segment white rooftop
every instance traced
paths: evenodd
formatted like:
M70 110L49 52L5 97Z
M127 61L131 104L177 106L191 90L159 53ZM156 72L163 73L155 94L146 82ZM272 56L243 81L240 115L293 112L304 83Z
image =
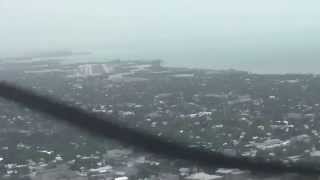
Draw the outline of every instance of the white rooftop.
M113 180L128 180L128 177L124 176L122 177L118 177Z
M191 175L187 177L186 178L186 179L195 180L218 180L224 178L221 176L216 175L212 175L202 172L198 173L196 173Z

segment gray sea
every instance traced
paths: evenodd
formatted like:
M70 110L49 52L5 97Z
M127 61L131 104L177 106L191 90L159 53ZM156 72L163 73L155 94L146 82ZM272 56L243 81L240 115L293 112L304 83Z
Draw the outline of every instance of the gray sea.
M320 61L315 58L301 57L297 56L293 57L281 55L263 54L238 54L231 52L230 54L226 53L222 54L195 52L183 52L167 53L169 52L160 53L140 52L127 50L125 51L104 51L98 50L100 51L91 51L93 54L87 55L65 57L65 63L86 62L95 62L108 61L117 59L124 60L149 60L162 59L165 66L199 68L206 68L220 70L231 69L247 71L252 73L265 74L274 74L297 73L307 73L320 74Z

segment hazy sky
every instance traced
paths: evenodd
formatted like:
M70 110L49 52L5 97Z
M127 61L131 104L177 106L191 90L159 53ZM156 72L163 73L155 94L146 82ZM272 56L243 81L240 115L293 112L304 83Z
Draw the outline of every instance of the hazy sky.
M302 1L298 0L214 0L109 0L0 0L0 54L45 49L92 49L123 50L139 52L147 57L161 55L165 56L184 54L194 58L200 56L214 58L234 59L236 57L255 60L274 55L278 57L285 57L289 56L306 58L319 56L320 31L320 1L316 0Z

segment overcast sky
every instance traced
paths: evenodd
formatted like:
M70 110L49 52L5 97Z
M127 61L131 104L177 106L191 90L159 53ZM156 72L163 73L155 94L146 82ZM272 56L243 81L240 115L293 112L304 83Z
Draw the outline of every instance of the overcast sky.
M290 52L303 56L319 52L320 39L319 34L320 27L319 14L320 0L310 0L306 1L298 0L195 0L77 0L0 0L0 54L37 50L58 49L73 49L78 50L95 49L133 49L148 54L169 54L175 52L186 53L192 50L199 53L191 56L195 56L204 53L214 53L222 55L227 52L247 54L252 51L264 54Z

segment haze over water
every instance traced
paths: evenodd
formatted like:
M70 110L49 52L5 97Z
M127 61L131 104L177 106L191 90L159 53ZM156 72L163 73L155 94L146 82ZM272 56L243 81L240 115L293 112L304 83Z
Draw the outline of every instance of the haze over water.
M320 73L320 20L319 1L311 0L306 2L298 0L271 0L267 1L247 0L238 1L234 0L217 1L213 0L204 0L200 2L191 0L179 0L175 1L167 0L156 1L144 0L133 1L121 0L110 0L106 1L98 0L83 1L73 0L30 0L26 1L16 0L0 0L0 57L31 51L66 49L76 51L93 51L92 61L98 58L113 59L163 59L170 66L176 66L221 69L236 69L259 73Z
M167 66L179 67L198 68L207 68L220 70L221 69L233 69L247 71L254 73L265 74L273 74L296 73L309 73L320 74L320 60L314 58L306 59L298 57L294 57L290 59L271 54L267 55L255 55L254 52L250 55L240 57L238 54L232 51L221 54L210 53L206 54L198 50L187 50L184 52L173 52L169 53L165 52L159 53L144 51L141 52L137 51L122 49L116 49L112 50L107 50L93 51L92 59L104 59L108 60L111 59L134 60L147 60L160 59L164 60L164 65ZM89 61L85 57L82 61L84 62Z

